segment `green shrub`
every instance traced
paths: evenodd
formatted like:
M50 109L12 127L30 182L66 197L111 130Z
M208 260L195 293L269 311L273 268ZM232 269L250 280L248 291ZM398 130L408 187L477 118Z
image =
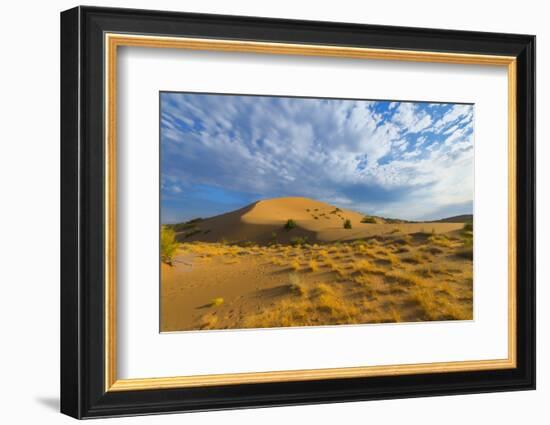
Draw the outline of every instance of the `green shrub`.
M473 223L464 223L464 225L463 230L466 231L473 231Z
M463 244L462 248L457 251L456 255L462 258L469 259L467 260L472 260L473 258L473 237L471 236L471 232L466 231L463 240Z
M160 253L161 261L169 265L172 265L174 256L178 248L179 244L175 238L176 235L174 229L164 226L161 227L160 244Z
M352 228L352 224L350 219L346 219L344 222L343 227L346 229L350 229Z
M368 216L364 216L362 220L361 219L361 223L365 223L376 224L376 219L374 217Z
M299 246L303 245L307 243L308 237L306 236L302 237L294 237L290 239L290 241L291 245L295 246Z
M271 235L271 237L268 243L268 245L272 245L277 243L277 234L276 232L272 232Z
M292 219L288 219L284 227L287 231L294 229L296 226L296 222Z

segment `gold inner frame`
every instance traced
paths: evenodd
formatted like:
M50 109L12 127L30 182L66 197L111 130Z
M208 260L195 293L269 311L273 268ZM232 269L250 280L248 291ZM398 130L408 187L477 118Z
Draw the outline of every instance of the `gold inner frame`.
M105 391L122 391L258 383L414 374L419 373L436 373L516 368L516 199L516 58L512 56L502 56L348 47L208 39L168 37L107 33L104 40L105 56L105 210ZM116 369L117 356L116 347L116 196L116 183L117 49L120 46L239 52L290 55L317 56L400 61L503 66L507 68L508 76L508 358L502 359L352 367L260 372L131 379L118 379Z

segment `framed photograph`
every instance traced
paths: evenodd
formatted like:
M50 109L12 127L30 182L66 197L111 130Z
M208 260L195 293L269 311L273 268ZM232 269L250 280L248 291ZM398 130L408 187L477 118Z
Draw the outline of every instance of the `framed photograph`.
M79 418L535 389L535 36L119 9L79 7L61 13L61 189L62 193L61 366L61 412Z

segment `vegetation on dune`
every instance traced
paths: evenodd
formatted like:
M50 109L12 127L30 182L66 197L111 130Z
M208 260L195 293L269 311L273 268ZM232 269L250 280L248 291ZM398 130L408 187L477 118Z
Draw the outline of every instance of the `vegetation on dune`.
M448 320L466 320L472 318L472 277L471 262L473 250L473 228L466 222L464 228L444 234L435 231L393 235L407 232L408 227L397 224L382 230L379 234L353 241L308 243L307 236L289 236L301 234L297 231L277 241L277 233L267 234L263 243L229 243L181 242L180 251L188 253L195 259L193 272L199 270L204 262L211 261L208 266L217 273L225 268L254 267L274 281L270 284L262 283L256 290L276 288L283 289L272 298L259 300L260 304L252 310L240 310L240 302L221 290L216 294L225 296L212 299L208 307L219 307L200 317L194 317L194 329L251 328L415 321ZM296 227L295 221L289 218L283 229L290 230ZM167 227L168 233L172 232L172 242L176 244L174 228ZM347 220L343 218L342 223L345 229ZM185 232L193 230L189 226Z
M445 248L449 248L454 246L453 242L445 235L438 235L432 232L432 235L427 238L427 241L433 245Z
M303 296L305 294L305 290L303 286L299 275L295 273L290 273L288 277L289 281L289 288L292 293L299 296Z
M292 229L296 228L296 222L292 219L288 219L284 226L284 229L288 231L292 230Z
M417 254L414 254L408 255L402 258L401 261L411 264L419 264L423 262L423 260L421 256L416 253Z
M294 237L290 239L290 244L293 246L299 246L307 244L308 237L306 236L302 237Z
M199 321L199 329L203 330L212 329L216 329L216 327L218 323L218 316L213 313L209 313L202 316Z
M470 238L464 240L462 248L458 250L456 254L457 256L465 259L472 260L473 258L473 240L474 239Z
M224 298L220 297L218 297L213 299L212 299L210 303L209 302L209 306L214 307L216 307L222 305L224 302Z
M386 270L374 264L367 260L359 260L354 263L354 267L357 272L362 273L380 274L383 275L386 273Z
M343 225L344 229L352 229L352 224L350 219L347 219L345 220Z
M405 271L391 271L385 275L390 282L395 282L407 286L414 286L420 284L420 279L413 274Z
M308 265L309 269L313 272L317 271L319 268L319 266L316 260L312 259L308 262Z
M160 255L161 261L169 265L173 265L174 256L180 244L176 240L176 233L173 228L165 226L161 226L160 245Z
M291 268L296 271L300 270L300 265L299 261L295 260L294 260L290 262L290 268Z
M277 233L272 231L270 239L268 243L268 245L272 245L277 244Z
M377 221L374 217L370 216L364 216L361 221L361 223L374 224L378 223L377 222Z
M465 259L472 260L473 258L473 223L465 223L461 234L462 238L462 246L457 252L457 256Z

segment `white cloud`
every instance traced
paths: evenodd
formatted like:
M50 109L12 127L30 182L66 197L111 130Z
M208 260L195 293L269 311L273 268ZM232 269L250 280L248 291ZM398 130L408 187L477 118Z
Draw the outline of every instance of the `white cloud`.
M417 133L429 127L432 122L431 116L423 111L419 111L415 104L411 103L401 103L397 109L397 111L393 117L393 121L399 125L409 133Z
M444 114L439 120L434 123L434 129L437 133L444 129L449 125L455 123L461 119L466 121L470 120L470 122L473 115L473 105L454 105L451 109Z
M450 203L468 202L473 196L473 158L471 125L459 126L453 131L448 127L459 120L465 120L473 114L472 106L454 105L434 125L432 116L412 103L390 103L386 109L395 111L390 117L376 110L376 102L300 100L270 97L174 95L164 98L162 113L163 173L170 176L165 187L181 188L191 184L220 185L229 190L253 193L262 196L283 195L308 196L344 205L350 208L404 218L413 218ZM415 138L415 134L434 128L445 134L436 140L424 133ZM401 194L390 201L369 200L374 190L378 196L393 196L393 191ZM182 131L179 121L192 130Z

